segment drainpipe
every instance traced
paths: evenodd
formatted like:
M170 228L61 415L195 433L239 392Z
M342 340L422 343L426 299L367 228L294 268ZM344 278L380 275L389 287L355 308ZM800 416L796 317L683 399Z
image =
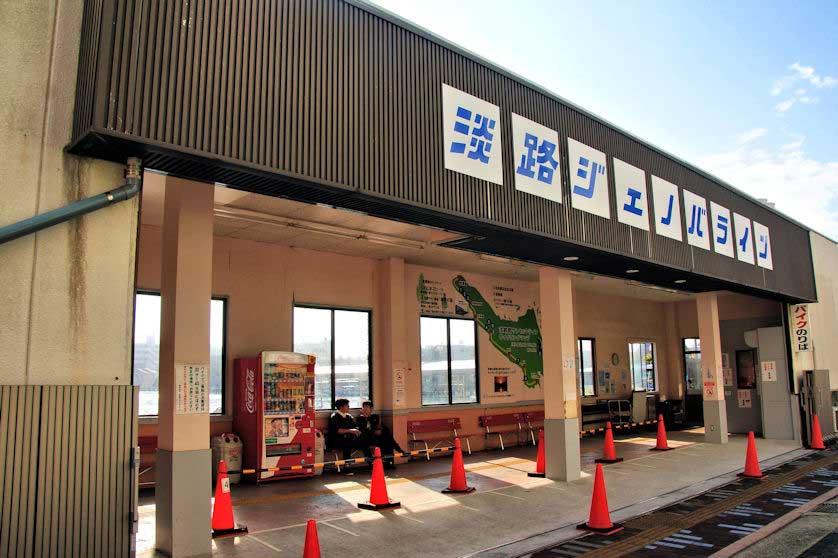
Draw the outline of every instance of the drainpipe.
M139 193L142 186L141 159L132 157L127 160L125 176L126 180L125 184L113 190L84 199L65 206L0 228L0 245L5 243L55 225L114 204L131 199Z

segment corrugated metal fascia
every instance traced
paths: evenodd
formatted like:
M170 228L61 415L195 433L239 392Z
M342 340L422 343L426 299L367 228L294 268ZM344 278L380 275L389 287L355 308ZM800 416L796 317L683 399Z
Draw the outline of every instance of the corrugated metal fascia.
M445 38L382 7L363 0L341 0L371 13L454 52L545 95L562 104L631 139L688 169L703 176L718 185L755 204L808 231L817 232L773 207L685 160L607 120L573 102L542 86Z

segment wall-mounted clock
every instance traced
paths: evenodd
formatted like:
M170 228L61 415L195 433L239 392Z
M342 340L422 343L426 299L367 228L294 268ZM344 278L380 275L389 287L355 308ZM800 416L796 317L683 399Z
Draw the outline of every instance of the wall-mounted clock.
M618 354L616 353L612 353L611 357L611 361L614 366L618 365L620 361L620 358Z

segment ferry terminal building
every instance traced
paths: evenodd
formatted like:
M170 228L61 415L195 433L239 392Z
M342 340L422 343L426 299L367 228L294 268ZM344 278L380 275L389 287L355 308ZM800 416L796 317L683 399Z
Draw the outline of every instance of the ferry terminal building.
M28 545L53 544L34 503L78 481L81 493L97 494L97 518L72 496L65 521L104 521L101 543L128 553L139 479L135 451L141 438L155 438L158 547L177 556L209 553L208 501L193 498L211 486L209 438L233 428L233 360L268 350L307 352L317 355L315 402L322 427L335 397L373 401L401 443L406 441L408 421L457 416L468 434L481 434L478 417L492 413L543 412L549 478L569 481L580 475L579 434L591 405L623 400L633 418L653 418L658 410L676 413L687 423L704 426L707 442L724 444L730 432L806 442L812 413L817 413L827 434L835 431L833 403L806 396L816 386L838 387L835 276L838 266L836 243L685 162L502 68L363 1L178 2L41 2L11 14L2 25L15 40L18 85L2 88L2 104L18 108L2 142L10 161L0 165L3 227L122 185L123 166L131 156L143 162L141 195L0 245L4 308L0 355L0 427L4 470L22 471L19 481L0 483L0 494L20 512L0 515L0 533L19 532ZM209 413L177 413L175 368L188 362L208 367ZM64 474L38 475L55 463L65 463ZM46 20L56 29L52 37L38 32Z

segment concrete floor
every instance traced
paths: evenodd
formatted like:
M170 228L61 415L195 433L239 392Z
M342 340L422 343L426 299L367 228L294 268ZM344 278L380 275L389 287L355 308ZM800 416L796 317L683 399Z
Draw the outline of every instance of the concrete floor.
M324 476L262 485L233 485L235 520L250 527L249 536L213 541L214 557L296 555L302 552L306 520L317 519L321 547L326 557L362 550L367 558L400 556L450 557L466 555L524 538L529 543L544 544L575 536L572 526L587 519L592 485L593 460L599 455L602 438L585 438L582 443L583 479L567 483L527 477L526 472L534 469L535 449L528 447L482 452L465 457L469 483L478 490L469 495L450 496L439 493L447 486L451 460L446 457L410 462L387 474L390 498L402 501L401 509L382 512L360 511L355 505L368 497L369 473L360 471L349 477L327 472ZM705 444L702 429L669 433L670 445L678 449L661 453L647 451L655 442L653 431L617 437L617 453L627 461L604 468L608 497L614 521L633 516L725 482L723 478L741 470L744 462L746 437L732 436L728 445ZM137 545L138 557L154 557L154 493L141 496ZM800 447L792 441L757 440L760 459L766 461L794 452ZM496 555L509 557L511 551L503 550Z

